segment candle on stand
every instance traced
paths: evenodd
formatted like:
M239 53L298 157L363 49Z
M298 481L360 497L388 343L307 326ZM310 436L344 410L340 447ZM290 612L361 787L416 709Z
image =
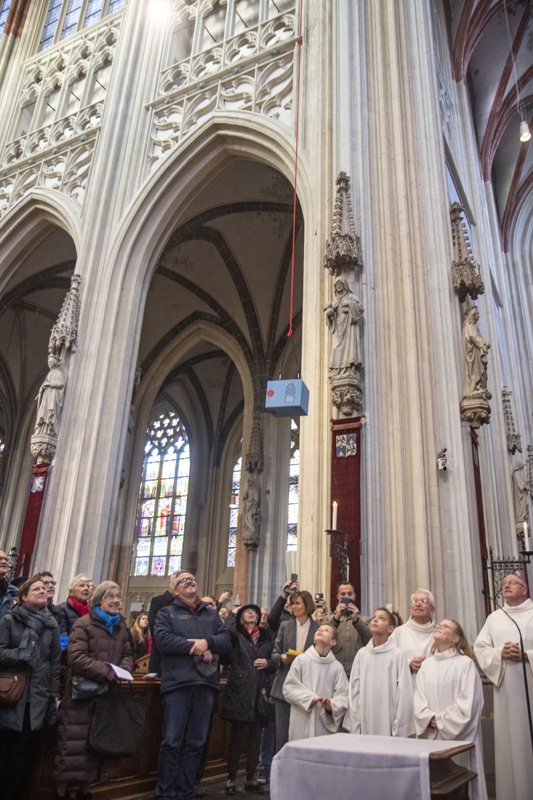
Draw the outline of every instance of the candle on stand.
M333 501L332 508L332 519L331 524L332 530L337 530L337 517L338 505L336 501Z
M523 526L524 534L524 549L525 551L529 551L529 544L528 527L528 523L524 522Z

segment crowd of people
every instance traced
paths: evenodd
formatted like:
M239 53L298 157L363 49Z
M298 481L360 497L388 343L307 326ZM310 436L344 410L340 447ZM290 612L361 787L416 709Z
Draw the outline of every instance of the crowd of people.
M56 583L51 572L39 572L17 587L7 581L8 557L0 549L0 764L3 800L24 799L35 751L56 740L54 771L57 798L90 799L90 785L119 775L120 758L87 746L91 717L99 697L114 687L121 669L132 673L139 662L149 658L149 672L160 677L163 724L155 797L159 800L191 800L197 795L206 762L213 711L230 724L226 794L236 794L240 756L246 752L245 793L262 794L269 777L273 756L289 741L344 731L357 734L473 741L475 749L464 754L464 764L477 774L470 793L474 800L487 800L481 736L482 687L480 668L494 685L496 800L527 800L533 780L533 756L528 744L524 686L520 675L525 659L532 696L533 606L521 575L508 575L501 586L505 607L490 614L472 649L456 619L435 620L435 602L431 591L422 588L413 594L407 623L386 607L377 607L369 618L360 614L352 584L339 584L335 609L328 609L322 595L301 590L297 581L288 581L270 610L251 603L233 607L230 593L200 597L195 577L184 569L171 574L167 592L152 599L149 610L138 615L129 629L125 624L120 586L109 580L95 586L89 576L80 574L71 579L66 602L54 604ZM526 656L522 656L515 625L521 629ZM222 676L226 689L217 701Z

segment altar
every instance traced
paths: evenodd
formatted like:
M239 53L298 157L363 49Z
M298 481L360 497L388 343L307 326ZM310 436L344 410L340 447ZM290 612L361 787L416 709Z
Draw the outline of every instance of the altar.
M454 763L452 757L473 748L474 743L459 741L422 740L381 736L368 736L341 733L331 735L293 741L284 746L273 761L270 786L271 800L318 800L381 800L390 796L397 800L429 800L436 797L459 798L468 797L466 788L469 781L476 777L476 773Z

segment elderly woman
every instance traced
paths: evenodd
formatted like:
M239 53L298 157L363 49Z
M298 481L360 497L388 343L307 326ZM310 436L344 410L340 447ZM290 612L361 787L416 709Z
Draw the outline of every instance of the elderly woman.
M70 634L67 652L68 663L74 676L80 676L101 684L110 684L116 677L109 664L115 665L131 671L135 665L127 627L119 612L122 598L119 585L107 580L95 588L90 601L91 607L88 613L74 623ZM72 699L72 682L68 681L66 694L60 706L59 740L55 766L57 786L57 797L65 797L69 786L78 786L76 800L90 800L89 785L97 781L106 781L119 775L119 761L115 758L101 756L87 749L86 744L89 728L92 699Z
M90 578L84 574L80 574L73 577L68 586L68 600L56 606L56 613L63 615L62 633L69 635L73 625L76 621L87 614L89 610L89 600L92 582Z
M24 582L19 591L19 603L0 622L0 673L25 676L24 690L16 703L0 706L0 772L2 784L1 793L3 800L19 800L27 795L28 779L31 773L32 751L47 720L54 716L59 688L60 651L59 627L47 607L47 593L44 583L37 575Z

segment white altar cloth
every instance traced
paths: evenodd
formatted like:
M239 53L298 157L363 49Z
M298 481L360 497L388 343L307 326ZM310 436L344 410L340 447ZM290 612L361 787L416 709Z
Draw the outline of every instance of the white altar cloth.
M383 800L388 797L397 800L430 800L429 763L429 754L455 747L467 743L462 741L422 740L396 737L359 735L340 733L307 739L296 740L285 745L274 759L271 772L270 790L271 800L369 800Z

